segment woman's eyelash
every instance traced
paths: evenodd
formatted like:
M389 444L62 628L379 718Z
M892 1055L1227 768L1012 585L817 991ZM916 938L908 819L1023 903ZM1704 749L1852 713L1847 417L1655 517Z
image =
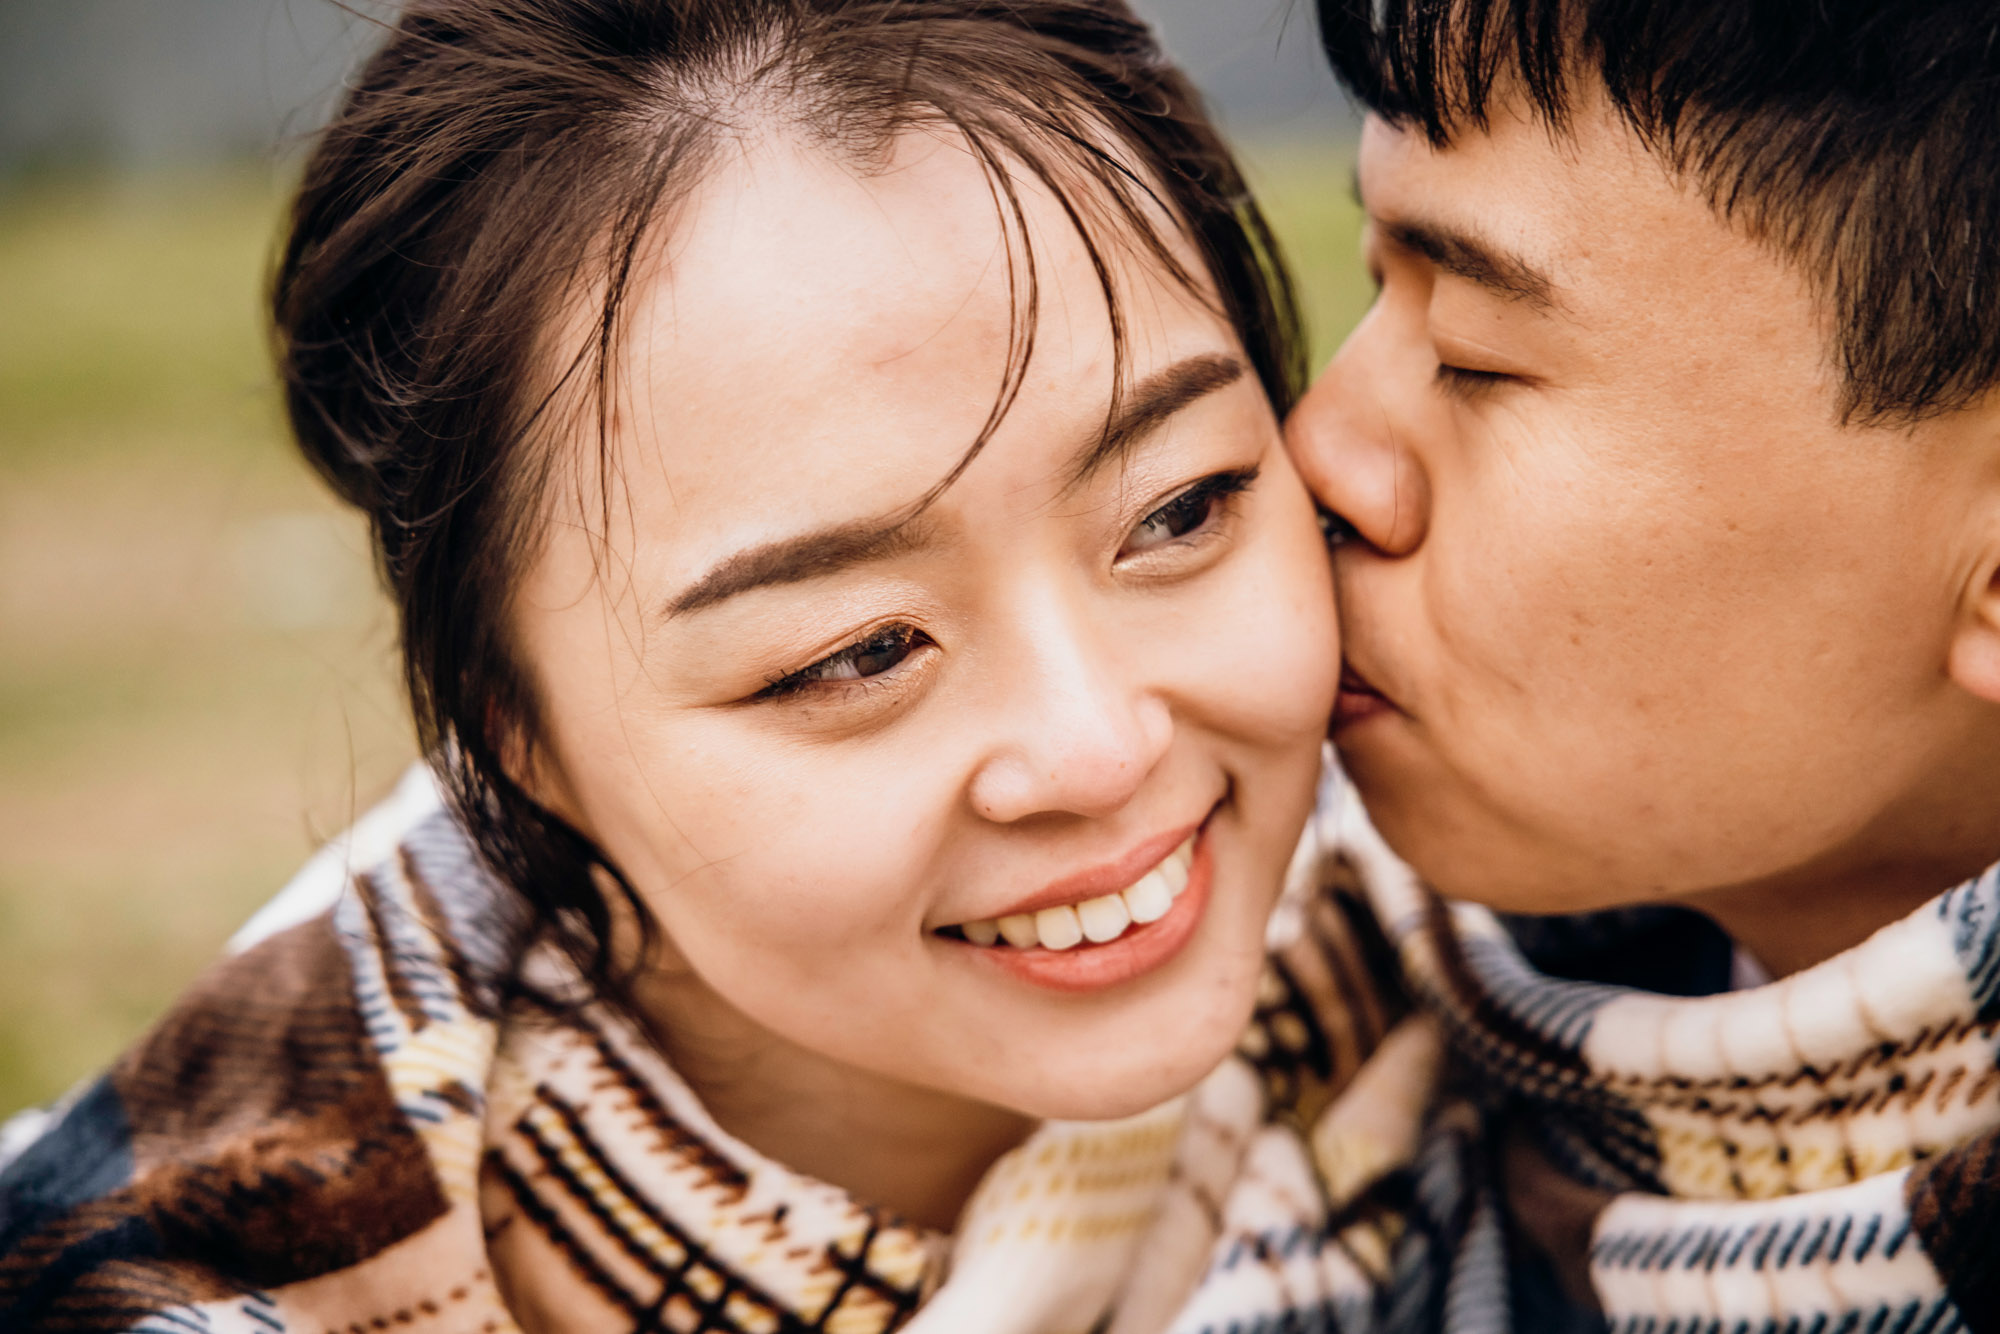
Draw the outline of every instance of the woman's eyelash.
M826 685L866 688L878 677L892 670L929 639L913 626L893 625L872 632L843 648L796 671L775 677L754 697L761 699L781 698L804 690ZM892 659L879 671L835 680L831 673L847 667L858 668L871 659L879 660Z
M1140 522L1140 528L1158 521L1168 521L1178 518L1194 518L1198 521L1189 528L1189 533L1212 517L1213 508L1248 490L1257 479L1260 469L1254 466L1215 474L1198 481L1154 509Z
M752 698L762 700L779 699L821 687L868 689L895 670L912 654L931 641L914 626L898 624L872 631L842 648L798 670L773 677ZM1224 471L1201 479L1155 508L1141 521L1140 528L1157 522L1168 527L1185 520L1184 530L1168 533L1168 541L1191 536L1214 521L1216 509L1250 488L1259 477L1259 466Z
M1240 494L1249 489L1256 481L1261 470L1257 465L1212 475L1196 483L1182 494L1182 498L1194 496L1209 500L1223 500Z

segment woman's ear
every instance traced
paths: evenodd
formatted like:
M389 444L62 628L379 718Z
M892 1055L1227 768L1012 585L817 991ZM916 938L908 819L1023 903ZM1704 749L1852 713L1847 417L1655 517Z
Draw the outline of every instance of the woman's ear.
M534 741L532 727L520 709L508 708L497 699L488 702L484 724L488 743L507 779L537 804L581 832L580 806L555 757Z

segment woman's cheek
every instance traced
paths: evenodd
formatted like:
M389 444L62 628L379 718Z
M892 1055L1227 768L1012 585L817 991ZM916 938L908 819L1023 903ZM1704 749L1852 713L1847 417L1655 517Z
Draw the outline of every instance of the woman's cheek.
M1203 652L1209 663L1207 689L1212 706L1238 738L1261 746L1302 747L1317 755L1332 707L1339 677L1340 647L1329 561L1315 523L1309 533L1299 533L1292 524L1272 533L1236 567L1236 574L1219 592Z
M807 971L839 970L884 941L917 935L925 912L921 850L936 840L921 791L889 779L895 767L872 766L863 774L827 753L825 764L799 760L765 770L759 783L715 782L689 794L680 806L689 836L651 892L662 925L693 942L710 942L717 951L746 957L772 951Z

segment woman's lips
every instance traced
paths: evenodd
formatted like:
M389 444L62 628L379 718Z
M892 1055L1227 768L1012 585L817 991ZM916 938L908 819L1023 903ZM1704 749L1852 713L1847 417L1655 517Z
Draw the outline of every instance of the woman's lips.
M971 951L980 959L1021 980L1055 991L1084 992L1104 989L1146 974L1165 964L1186 946L1203 918L1212 890L1213 862L1207 823L1193 837L1184 886L1174 893L1162 914L1148 921L1131 920L1114 936L1099 944L1086 936L1060 950L1037 943L1023 948L1003 938L984 943L948 936L938 937L945 945ZM1158 869L1147 873L1146 880L1162 873ZM1173 867L1164 867L1171 883Z
M1338 732L1372 718L1395 711L1394 705L1348 664L1343 663L1339 687L1329 728L1330 732Z

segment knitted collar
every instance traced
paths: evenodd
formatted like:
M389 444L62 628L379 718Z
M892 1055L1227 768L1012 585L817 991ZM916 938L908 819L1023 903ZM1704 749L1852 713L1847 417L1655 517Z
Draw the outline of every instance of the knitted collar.
M343 848L332 849L246 938L236 966L304 976L303 950L326 980L312 994L355 1031L335 1050L320 1033L286 1052L369 1092L326 1142L318 1120L308 1128L314 1186L270 1213L280 1234L311 1208L341 1253L301 1273L288 1252L268 1262L250 1325L233 1295L176 1309L215 1334L478 1330L490 1334L636 1328L735 1334L1126 1334L1321 1327L1339 1311L1341 1328L1371 1329L1375 1310L1420 1310L1435 1299L1430 1268L1386 1270L1403 1222L1399 1168L1412 1157L1437 1061L1434 1033L1372 987L1373 949L1328 900L1301 914L1267 972L1240 1048L1189 1094L1121 1122L1047 1122L985 1174L950 1238L914 1226L761 1154L720 1127L658 1050L614 1012L596 1005L559 1023L490 1016L492 1005L470 1003L482 980L511 968L492 883L428 785L416 785ZM267 1129L292 1115L291 1090L261 1051L242 1058L258 1076L241 1087L278 1101L234 1116L259 1127L260 1160L305 1152ZM143 1052L131 1066L170 1086L186 1055L178 1048ZM210 1136L198 1152L175 1140L171 1155L205 1171L204 1153L242 1156L234 1139ZM79 1124L46 1145L47 1156L73 1156L95 1131ZM6 1319L5 1231L0 1231L0 1326ZM223 977L213 993L236 1005L237 983ZM241 1245L232 1224L210 1250Z
M1593 1281L1614 1327L1758 1328L1797 1315L1961 1316L1982 1329L2000 1308L1991 1255L2000 1238L2000 867L1952 889L1854 948L1792 977L1747 990L1690 999L1552 977L1536 970L1491 911L1435 898L1365 829L1350 843L1412 984L1443 1017L1458 1049L1499 1097L1521 1110L1557 1165L1615 1197L1596 1222L1591 1258Z
M488 1095L481 1198L488 1249L509 1307L532 1329L551 1332L653 1327L726 1331L832 1329L868 1334L904 1329L1022 1331L1088 1329L1111 1304L1133 1263L1135 1246L1165 1193L1183 1121L1183 1098L1128 1120L1097 1124L1046 1123L984 1177L955 1238L919 1227L764 1156L720 1127L658 1051L612 1011L594 1007L567 1023L504 1026Z

